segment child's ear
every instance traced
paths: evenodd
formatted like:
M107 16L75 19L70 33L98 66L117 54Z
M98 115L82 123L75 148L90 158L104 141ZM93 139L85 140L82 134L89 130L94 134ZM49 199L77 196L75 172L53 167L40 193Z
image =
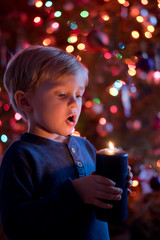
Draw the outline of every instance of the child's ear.
M31 112L32 108L28 101L27 94L20 90L16 91L15 95L14 95L17 106L22 110L26 112Z

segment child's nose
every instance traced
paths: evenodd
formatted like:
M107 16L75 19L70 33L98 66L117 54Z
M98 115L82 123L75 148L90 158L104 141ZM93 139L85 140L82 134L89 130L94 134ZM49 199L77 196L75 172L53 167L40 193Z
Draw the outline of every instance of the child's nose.
M71 97L68 103L69 107L74 108L72 107L77 108L78 108L78 106L77 99L75 97Z

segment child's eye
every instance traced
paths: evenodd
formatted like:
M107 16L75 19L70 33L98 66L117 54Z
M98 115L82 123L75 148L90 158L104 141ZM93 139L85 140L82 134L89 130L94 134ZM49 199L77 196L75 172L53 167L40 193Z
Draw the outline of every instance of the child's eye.
M67 95L65 93L62 93L58 94L58 97L65 97Z
M82 98L82 95L77 95L76 97L78 98Z

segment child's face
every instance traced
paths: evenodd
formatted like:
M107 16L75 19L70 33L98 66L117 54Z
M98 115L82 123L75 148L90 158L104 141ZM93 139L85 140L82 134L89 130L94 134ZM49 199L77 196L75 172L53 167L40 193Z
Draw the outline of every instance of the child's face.
M85 90L85 78L80 74L76 74L78 75L67 76L61 80L56 82L42 83L39 87L34 93L30 100L30 103L32 107L32 112L29 117L30 131L31 133L35 133L43 137L52 138L53 134L64 136L66 136L70 134L77 123L81 111L82 103L82 97Z

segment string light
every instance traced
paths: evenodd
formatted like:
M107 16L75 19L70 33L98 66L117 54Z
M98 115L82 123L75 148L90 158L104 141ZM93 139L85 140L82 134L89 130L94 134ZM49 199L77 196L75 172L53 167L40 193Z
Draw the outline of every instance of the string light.
M132 186L135 187L137 187L139 185L139 181L137 180L133 180L132 182Z
M151 37L152 39L152 33L151 33L147 31L144 33L144 34L146 38L150 39Z
M81 51L86 49L84 48L86 47L85 44L81 43L80 42L77 46L77 49Z
M69 45L66 47L66 51L69 53L73 52L74 51L74 47L71 45Z
M156 30L155 29L153 25L148 25L147 28L148 31L152 33Z
M87 18L89 16L89 12L84 10L84 11L81 12L80 15L82 18Z
M148 4L148 0L141 0L141 2L143 5L147 5Z
M117 106L116 105L112 105L110 108L110 112L115 114L118 110Z
M59 17L63 14L62 13L61 11L56 11L54 14L54 16L58 18Z
M145 19L141 16L137 16L136 19L138 22L142 23L144 20Z
M51 7L53 3L51 1L47 1L45 4L46 7Z
M20 113L16 112L14 116L15 120L18 121L21 119L22 119L22 117Z
M43 2L41 1L36 1L35 4L36 7L39 8L43 6Z
M116 96L120 93L119 92L116 88L112 87L109 89L109 91L110 95L115 96Z
M37 24L40 24L42 21L41 17L38 16L34 18L33 22Z
M85 102L85 107L87 108L91 108L93 104L92 101L89 100Z
M100 125L104 125L108 122L107 121L106 119L102 117L102 118L99 119L99 123Z
M134 31L131 32L131 34L134 39L138 39L140 36L139 32L134 30Z
M93 101L94 102L98 104L100 104L100 102L101 102L99 98L94 98Z
M70 35L70 37L66 40L70 43L74 43L77 42L78 39L76 34L74 34Z
M51 40L48 38L47 38L43 40L43 45L46 46L50 45L51 44Z
M57 22L54 22L54 24L53 22L51 26L54 30L58 30L59 26L59 23Z
M1 136L1 141L4 143L8 141L8 139L7 135L3 134Z

